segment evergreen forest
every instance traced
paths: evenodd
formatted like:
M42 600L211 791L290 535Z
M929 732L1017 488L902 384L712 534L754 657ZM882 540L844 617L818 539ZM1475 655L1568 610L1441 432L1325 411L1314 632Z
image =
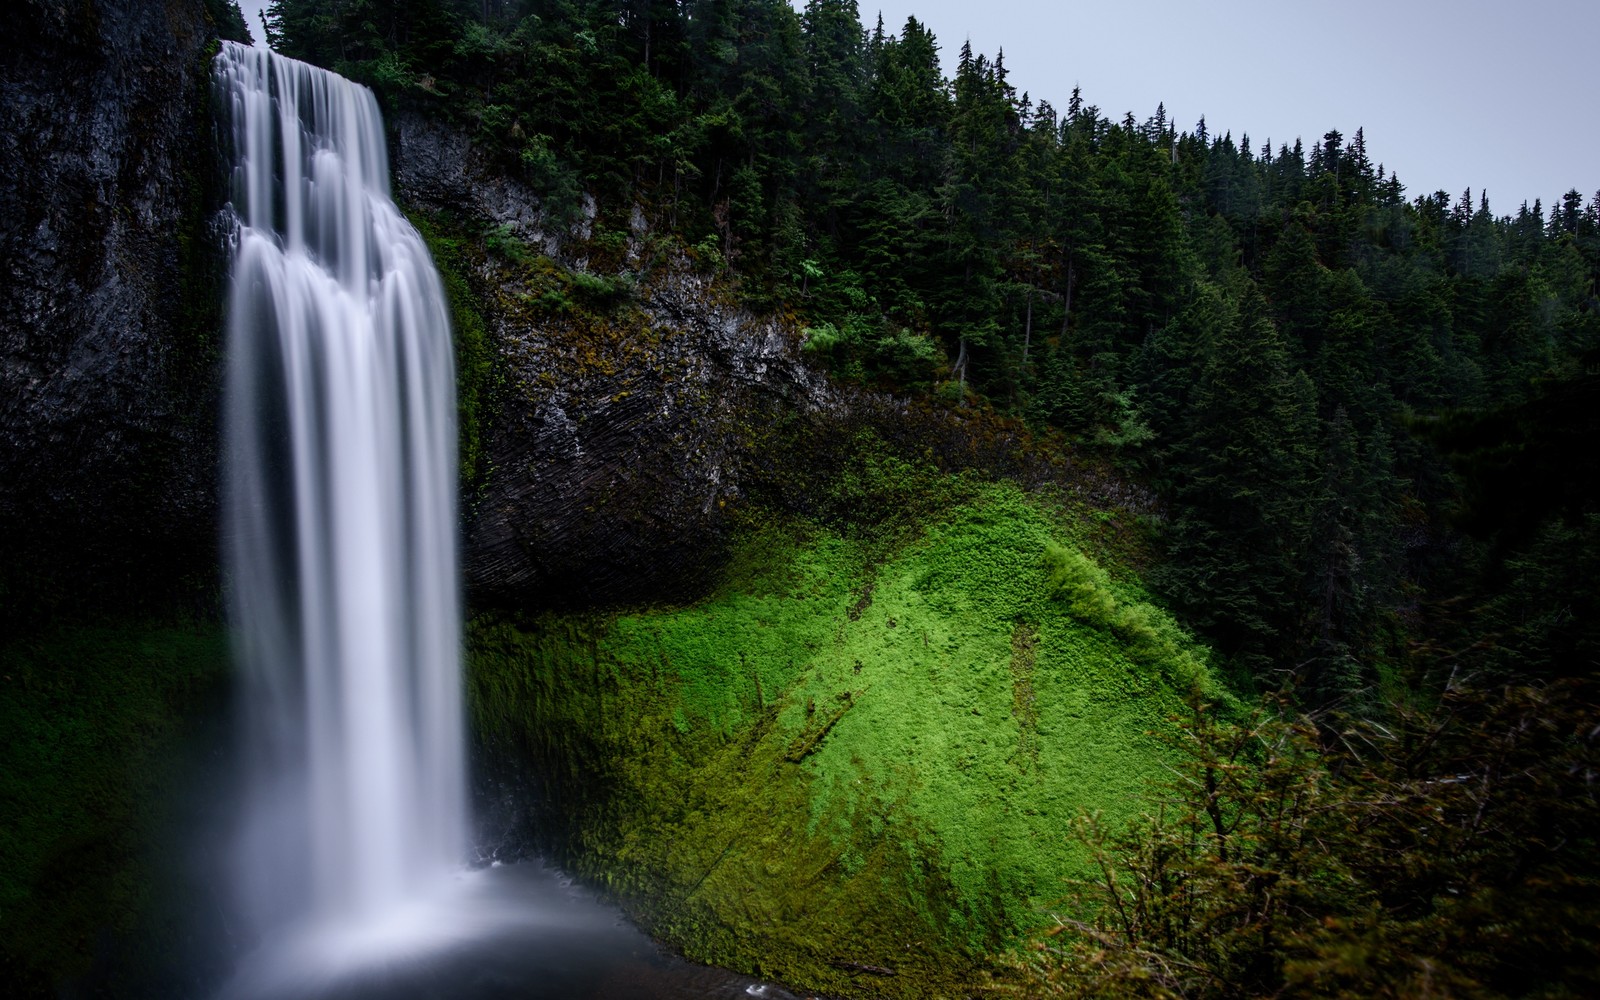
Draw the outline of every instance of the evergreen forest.
M1355 121L1287 137L1102 107L1090 85L1054 95L1019 93L1002 52L983 53L846 0L275 0L252 25L230 0L166 0L159 16L129 0L26 0L27 58L0 76L20 126L6 162L72 165L56 191L17 182L4 237L34 284L0 299L23 333L6 341L5 467L26 470L0 499L0 734L0 979L24 995L115 995L208 996L255 942L224 919L222 879L151 874L225 821L204 795L235 780L223 753L233 678L220 435L229 151L179 162L201 131L228 145L220 65L244 66L249 38L370 87L387 124L396 222L438 269L439 360L454 347L459 446L440 464L459 484L459 623L475 865L539 857L615 904L668 951L802 995L865 998L1600 997L1600 191L1572 189L1550 204L1408 188ZM105 66L101 119L29 79L79 69ZM82 232L55 235L83 203L154 176L166 201L97 207ZM51 327L76 298L117 334L78 344ZM142 83L164 46L172 63L166 106ZM131 130L118 159L100 156L102 118ZM148 294L152 308L100 307L103 289ZM186 15L184 69L164 33Z
M1143 568L1150 593L1214 651L1213 667L1256 711L1194 703L1182 724L1164 810L1127 829L1062 825L1098 858L1100 878L1079 887L1078 908L1016 959L1026 995L1248 996L1581 995L1598 986L1595 666L1600 630L1596 438L1600 410L1600 192L1504 208L1478 192L1410 192L1357 128L1308 138L1257 136L1099 108L1084 94L1019 94L1003 59L961 47L953 80L941 73L941 43L922 22L863 24L856 0L615 0L275 0L267 23L272 46L370 84L387 107L449 118L564 218L620 227L638 204L754 310L793 312L805 326L805 347L839 379L1016 421L1078 463L1106 465L1155 498L1157 514L1143 526L1158 554Z
M1158 588L1233 665L1235 681L1275 690L1287 676L1307 706L1353 706L1414 664L1413 651L1451 645L1494 678L1582 676L1594 649L1594 606L1576 566L1596 561L1591 411L1600 338L1600 191L1498 214L1474 191L1411 194L1356 131L1276 143L1152 116L1109 116L1075 90L1061 106L1015 91L1003 60L962 48L953 81L940 74L940 42L919 21L863 27L856 2L809 2L800 13L781 0L587 3L498 0L275 0L268 25L273 46L372 85L391 106L420 106L452 118L571 218L589 195L601 219L644 203L756 307L794 309L807 323L807 345L841 377L990 408L1112 462L1158 493L1166 513Z

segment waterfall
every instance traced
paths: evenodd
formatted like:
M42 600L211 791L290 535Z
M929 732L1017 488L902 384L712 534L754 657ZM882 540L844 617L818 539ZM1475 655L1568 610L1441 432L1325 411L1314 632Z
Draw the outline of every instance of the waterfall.
M424 897L465 859L466 831L456 510L455 402L452 346L442 285L420 237L391 201L381 116L371 91L329 72L259 49L225 42L215 64L215 83L230 126L234 231L226 373L225 546L238 657L242 665L249 762L239 887L251 937L291 926L370 925Z

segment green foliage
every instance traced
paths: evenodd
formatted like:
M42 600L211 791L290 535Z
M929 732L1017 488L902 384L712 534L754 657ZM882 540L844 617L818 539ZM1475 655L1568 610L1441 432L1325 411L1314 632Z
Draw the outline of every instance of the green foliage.
M517 236L515 227L508 223L504 223L489 229L484 235L484 244L488 250L516 264L531 264L537 255L527 243Z
M633 293L632 281L625 276L613 277L578 271L569 274L570 285L574 292L593 307L606 309L631 298Z
M826 357L836 373L847 378L881 381L907 388L927 388L942 365L943 359L940 350L933 341L904 327L881 321L874 321L859 313L849 313L840 328L829 322L805 328L803 346L807 351Z
M593 616L542 616L521 626L480 618L471 629L470 703L485 738L526 748L552 782L550 794L570 820L561 840L575 868L620 891L653 930L694 955L829 989L862 989L861 966L892 968L900 974L869 987L885 996L948 995L975 983L982 957L1038 918L1033 904L1052 897L1061 878L1083 873L1089 856L1054 833L1080 807L1127 817L1140 782L1159 773L1165 758L1146 734L1183 703L1185 683L1208 685L1192 645L1163 613L1128 598L1107 629L1084 624L1062 605L1041 552L1066 550L1050 513L1013 487L942 477L862 443L830 502L866 515L831 526L752 515L718 589L701 603ZM1074 564L1099 585L1114 587L1105 573L1079 554Z
M581 183L574 171L563 163L551 147L551 137L541 134L536 134L525 139L519 157L523 173L529 182L544 198L543 208L552 224L559 226L569 226L576 222L581 213L582 195Z
M692 257L704 271L713 272L720 270L725 267L726 261L721 250L719 237L714 234L705 237L690 248Z
M250 44L252 40L251 27L246 24L245 19L236 0L205 0L206 11L216 29L217 36L224 39Z
M1600 597L1594 582L1600 579L1600 514L1588 513L1575 525L1556 520L1546 522L1525 549L1509 555L1504 562L1505 586L1482 604L1482 626L1493 638L1481 649L1483 662L1499 677L1513 678L1541 673L1587 675L1600 660Z
M380 92L391 94L402 92L417 85L417 80L397 53L386 51L356 67L351 67L351 78Z
M1114 832L1099 814L1083 813L1071 825L1071 835L1093 853L1096 876L1080 882L1073 904L1022 962L1034 996L1269 996L1284 977L1279 950L1318 917L1315 893L1340 894L1349 878L1336 862L1318 866L1309 830L1331 798L1328 775L1320 765L1311 728L1258 713L1240 723L1226 722L1197 700L1173 746L1180 755L1176 780L1161 786L1161 808Z
M1079 551L1051 542L1045 546L1045 562L1050 588L1057 597L1066 603L1069 613L1087 625L1108 631L1115 621L1116 599L1111 591L1109 578L1103 569L1089 560Z
M1596 703L1587 687L1568 685L1477 691L1452 689L1429 711L1402 709L1388 725L1348 724L1329 747L1311 722L1267 710L1230 718L1196 700L1173 743L1179 761L1175 779L1160 786L1157 807L1124 828L1085 813L1072 826L1073 837L1093 854L1096 868L1045 934L1016 959L1024 993L1042 997L1237 997L1584 996L1600 985L1592 962L1600 914L1595 836L1600 805L1591 786L1597 760Z
M1104 419L1095 429L1092 440L1099 447L1118 451L1137 448L1153 440L1155 435L1136 408L1131 392L1103 392L1099 400Z
M520 300L541 312L557 315L579 313L594 317L613 312L633 301L635 294L634 278L629 274L608 275L570 269L559 264L523 239L511 223L487 228L482 237L483 250L512 265L512 273L521 279ZM599 254L615 254L618 249L618 234L601 232L593 246ZM503 287L496 293L502 296L512 293Z
M1065 605L1069 614L1086 626L1114 636L1126 656L1140 665L1158 668L1177 690L1197 690L1209 687L1204 662L1195 656L1194 645L1170 617L1149 603L1129 600L1119 594L1105 570L1077 549L1052 542L1045 544L1044 557L1049 593Z
M1212 662L1250 688L1292 674L1304 703L1383 710L1374 687L1468 671L1507 680L1593 673L1596 545L1590 373L1600 330L1600 204L1577 193L1496 217L1483 197L1414 196L1370 156L1362 133L1262 148L1166 118L1109 120L1075 91L1063 109L1017 94L1002 62L964 48L949 82L925 25L864 33L849 2L643 5L620 17L609 4L278 0L274 28L285 52L352 71L394 101L459 120L484 149L544 196L551 223L572 223L586 194L613 220L637 206L704 271L721 273L748 301L798 316L808 350L841 376L1028 420L1134 473L1160 500L1138 534L1159 537L1150 592L1090 543L1097 535L970 479L935 481L865 440L811 510L820 523L750 529L804 585L756 600L740 587L769 587L762 559L744 551L723 592L699 607L536 622L538 635L503 633L506 676L536 659L549 688L507 688L503 730L536 742L532 719L606 735L603 747L566 746L576 760L629 760L649 746L660 782L629 765L613 776L624 802L711 802L663 849L633 819L585 818L576 837L644 891L693 900L692 886L731 880L671 932L759 962L739 917L733 885L772 866L853 915L833 873L862 873L923 887L885 914L967 950L986 946L972 928L1004 926L1044 877L1115 847L1163 877L1198 871L1190 899L1145 898L1156 911L1201 921L1182 958L1145 961L1105 938L1099 971L1131 989L1214 991L1223 980L1305 991L1316 967L1354 996L1420 984L1393 942L1388 897L1373 911L1365 842L1293 813L1326 854L1270 846L1260 858L1293 891L1257 923L1227 909L1233 896L1267 905L1250 871L1203 861L1204 838L1157 816L1138 844L1101 831L1074 848L1038 847L1061 815L1039 772L1074 789L1139 766L1107 749L1134 729L1134 707L1092 731L1077 724L1104 690L1161 700L1206 684L1206 660L1161 604L1177 608L1221 654ZM522 321L617 331L630 314L627 282L568 272L503 229L463 242L505 264L506 285L484 291ZM1241 729L1283 752L1270 763L1252 748L1228 794L1241 822L1263 822L1286 774L1365 824L1294 730L1270 731ZM732 843L747 800L803 825L810 876L771 856L701 854L702 843ZM561 671L588 666L622 704L568 718L526 704L580 704ZM999 806L1013 859L960 824ZM958 727L972 711L1017 727L1002 768L989 729ZM831 933L800 904L750 921ZM1414 952L1444 967L1442 939L1422 921ZM1443 842L1399 854L1437 873ZM927 656L894 645L916 621ZM1485 922L1500 911L1502 887L1475 902ZM607 364L601 348L575 344L579 366ZM1462 936L1473 955L1500 955L1496 942ZM697 766L744 797L697 784ZM1450 909L1438 892L1405 913ZM1471 969L1439 988L1474 992ZM1296 930L1286 913L1335 922ZM1263 932L1302 951L1253 944ZM608 731L613 710L639 728Z
M1404 439L1409 414L1519 402L1552 370L1573 370L1600 339L1600 208L1573 190L1547 213L1539 203L1497 217L1481 195L1405 197L1404 185L1376 164L1361 132L1257 150L1246 137L1177 128L1161 107L1149 120L1107 119L1076 90L1064 108L1016 92L1002 59L962 49L952 81L942 79L938 40L917 20L866 33L854 4L743 0L713 4L645 4L620 17L612 4L443 0L276 0L273 41L285 53L335 67L373 84L386 101L458 120L491 156L541 195L547 223L569 227L592 196L599 209L643 207L659 231L680 234L698 268L727 275L749 303L792 310L808 328L807 346L845 378L988 405L1063 432L1151 479L1173 520L1167 593L1246 674L1305 665L1307 698L1340 699L1365 682L1354 661L1379 655L1387 620L1430 581L1415 548L1449 544L1401 527L1396 512L1421 508L1436 525L1450 502L1447 470L1437 455ZM581 278L548 282L530 295L552 317L627 299ZM1245 486L1219 473L1238 458ZM526 251L491 236L510 260Z

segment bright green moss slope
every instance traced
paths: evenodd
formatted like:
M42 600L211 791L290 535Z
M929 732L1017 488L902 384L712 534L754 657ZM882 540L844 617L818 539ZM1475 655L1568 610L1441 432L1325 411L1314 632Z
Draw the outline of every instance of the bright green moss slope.
M1083 523L1014 487L921 477L915 517L890 517L868 532L794 523L751 525L719 591L694 606L473 625L471 690L478 723L490 740L517 742L551 778L548 792L576 868L615 887L656 932L695 956L830 990L904 996L953 995L981 976L982 957L1037 920L1085 862L1065 830L1079 809L1126 817L1138 809L1142 787L1163 767L1163 751L1150 732L1167 724L1190 684L1208 684L1198 649L1161 613L1080 553L1071 536Z

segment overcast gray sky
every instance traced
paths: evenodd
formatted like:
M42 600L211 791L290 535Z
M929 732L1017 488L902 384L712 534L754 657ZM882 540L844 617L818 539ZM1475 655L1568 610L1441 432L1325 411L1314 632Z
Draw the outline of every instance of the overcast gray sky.
M264 45L264 40L260 12L270 4L271 0L237 0L256 45Z
M1248 133L1257 150L1263 142L1316 141L1331 127L1349 136L1363 126L1370 154L1398 173L1410 197L1443 188L1456 198L1465 187L1488 191L1495 214L1512 214L1523 200L1543 199L1545 208L1571 187L1591 198L1600 187L1600 46L1600 0L1334 0L1322 4L1295 0L1072 0L1052 4L1032 0L860 0L862 21L870 30L881 10L887 29L896 33L912 13L937 34L948 75L964 40L991 57L1003 47L1012 85L1064 108L1075 83L1087 101L1115 120L1130 109L1141 122L1163 101L1180 128L1191 129L1203 113L1212 132ZM259 0L242 0L253 34L260 38Z
M1495 214L1512 214L1523 200L1550 203L1573 186L1590 198L1600 186L1600 122L1594 110L1600 90L1600 0L1334 0L1322 4L1292 0L1072 0L1052 4L1028 0L857 0L869 30L881 10L887 30L897 32L911 13L937 34L948 75L964 40L991 57L1003 47L1011 84L1064 108L1075 83L1082 87L1084 99L1115 120L1131 109L1141 122L1162 102L1181 128L1192 130L1202 113L1213 134L1248 132L1254 147L1302 138L1309 144L1334 127L1348 137L1363 126L1369 153L1399 175L1409 198L1443 188L1456 198L1464 188L1487 189Z

